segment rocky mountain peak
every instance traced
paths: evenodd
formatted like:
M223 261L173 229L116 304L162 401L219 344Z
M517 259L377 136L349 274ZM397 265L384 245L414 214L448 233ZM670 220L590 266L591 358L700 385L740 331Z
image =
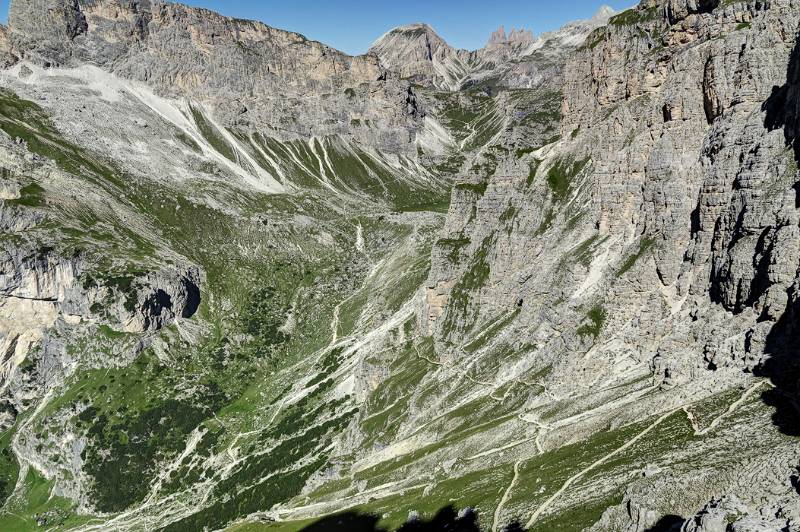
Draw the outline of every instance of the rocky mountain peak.
M394 28L379 38L369 49L369 53L377 56L384 67L399 74L401 78L420 81L437 75L437 65L448 63L452 58L466 52L457 50L449 45L430 25L422 23L415 23Z
M616 11L608 5L602 5L594 14L591 19L593 21L598 21L605 22L611 17L616 14Z
M417 22L396 27L391 30L387 33L413 34L420 35L426 33L436 35L435 31L429 24L421 22Z
M497 30L492 33L486 47L513 45L524 45L531 44L536 41L533 32L524 28L516 29L512 27L510 32L507 34L503 25L501 25Z

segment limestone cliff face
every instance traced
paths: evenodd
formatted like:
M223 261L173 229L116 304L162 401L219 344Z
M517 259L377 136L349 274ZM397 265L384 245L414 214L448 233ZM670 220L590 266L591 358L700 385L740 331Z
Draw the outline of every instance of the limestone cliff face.
M794 147L796 122L796 33L800 16L798 2L643 2L639 7L611 19L609 25L594 32L564 68L561 139L519 159L512 157L491 176L482 195L455 194L444 244L466 235L479 235L463 245L464 260L483 265L486 275L480 284L468 287L469 271L454 274L445 260L435 260L431 278L430 326L449 339L512 310L520 300L519 331L531 343L542 330L554 330L540 356L565 353L564 365L573 351L604 350L611 356L630 356L668 382L692 380L725 365L757 371L779 344L775 329L793 309L800 263L798 240L797 162ZM602 329L595 340L581 327L592 323L591 310L603 308ZM541 293L551 302L541 306Z
M794 0L703 3L699 1L646 1L592 33L565 65L559 139L544 139L539 148L510 154L488 174L480 188L457 184L443 236L435 248L421 320L436 337L444 359L463 367L488 367L508 343L531 354L508 361L499 372L507 376L530 374L543 366L552 366L550 390L554 397L574 396L640 376L661 390L692 386L718 391L751 375L767 377L775 388L763 396L775 408L772 421L786 433L797 434L795 409L785 404L797 398L796 350L800 259L797 140L800 3ZM632 506L658 507L658 497L651 491L631 494L627 510L613 509L596 530L647 530L657 520L628 514ZM778 482L784 466L757 474L763 483ZM775 515L796 503L786 498L761 514Z
M352 57L296 33L275 29L262 23L228 18L210 11L160 1L88 0L14 0L10 8L9 25L14 50L20 57L46 65L74 66L89 63L123 77L148 83L164 96L188 98L208 104L223 124L265 129L289 137L331 134L354 134L346 111L359 113L364 121L371 121L382 132L378 135L360 135L388 150L398 152L407 151L417 117L406 110L407 84L386 79L387 73L374 55Z
M797 137L798 39L800 4L793 0L733 2L647 1L598 28L565 64L560 139L498 165L481 190L456 193L434 260L423 317L452 358L480 366L485 353L462 341L503 322L507 332L502 340L533 348L532 355L507 371L551 362L561 379L552 392L570 394L641 372L663 389L689 382L716 388L750 373L771 378L776 396L797 394L797 370L791 354L795 349L800 264ZM795 431L779 406L774 421L789 433Z
M747 313L754 324L748 349L756 353L764 349L759 340L786 309L787 291L794 282L798 265L796 181L796 155L789 145L793 126L791 95L793 78L798 17L796 3L788 1L767 3L667 2L663 14L659 5L645 2L637 11L647 33L638 39L628 27L613 28L596 47L575 58L565 92L566 130L580 125L596 132L589 155L597 166L599 203L597 217L600 235L624 231L652 236L663 242L653 261L662 286L674 286L681 293L703 298L701 303L737 316ZM610 162L602 154L612 152L630 154ZM640 112L630 112L638 104Z

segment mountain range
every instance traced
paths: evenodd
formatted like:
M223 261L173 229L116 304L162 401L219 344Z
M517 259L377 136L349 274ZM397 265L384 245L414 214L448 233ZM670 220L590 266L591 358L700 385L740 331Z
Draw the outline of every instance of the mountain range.
M595 17L537 36L524 30L499 30L477 51L456 50L425 23L399 27L379 38L365 55L352 57L299 34L161 0L12 0L8 24L0 36L0 530L142 531L451 530L763 532L800 530L800 378L798 354L800 299L800 40L800 0L647 0L619 14L602 7Z

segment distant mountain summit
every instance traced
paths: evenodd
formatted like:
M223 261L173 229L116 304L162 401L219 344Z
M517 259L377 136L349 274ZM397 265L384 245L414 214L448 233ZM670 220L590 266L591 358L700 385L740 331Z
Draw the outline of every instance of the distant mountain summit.
M610 17L614 16L617 12L611 7L607 5L602 5L594 15L593 14L592 20L597 20L606 22Z
M539 69L533 66L532 55L536 53L561 57L580 46L594 29L606 24L615 11L604 5L590 20L571 22L555 32L546 33L536 37L532 31L522 28L513 28L508 33L503 25L492 33L485 47L475 51L457 49L449 44L429 25L420 23L402 26L392 29L377 40L368 52L377 55L382 66L396 73L402 78L422 85L447 90L458 90L481 84L497 85L512 88L530 87L540 78Z
M532 31L521 28L518 30L512 27L511 31L507 35L503 24L496 31L492 33L486 47L521 44L531 44L536 40Z
M429 25L420 23L397 27L386 33L373 44L368 52L378 56L382 65L396 73L402 78L427 85L432 84L441 88L456 89L471 70L470 61L472 60L470 52L453 48Z

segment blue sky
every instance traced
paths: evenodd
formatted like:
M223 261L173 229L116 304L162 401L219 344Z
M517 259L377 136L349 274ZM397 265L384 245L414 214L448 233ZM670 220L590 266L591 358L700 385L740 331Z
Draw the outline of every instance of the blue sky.
M492 31L502 24L508 29L512 26L532 29L536 34L557 28L569 21L589 17L604 3L619 11L634 4L636 0L368 0L189 0L182 3L209 8L230 16L260 20L272 26L298 32L351 54L364 53L373 41L395 26L416 22L426 22L432 25L443 38L456 47L474 49L482 47ZM5 20L8 10L9 0L0 0L0 12Z

